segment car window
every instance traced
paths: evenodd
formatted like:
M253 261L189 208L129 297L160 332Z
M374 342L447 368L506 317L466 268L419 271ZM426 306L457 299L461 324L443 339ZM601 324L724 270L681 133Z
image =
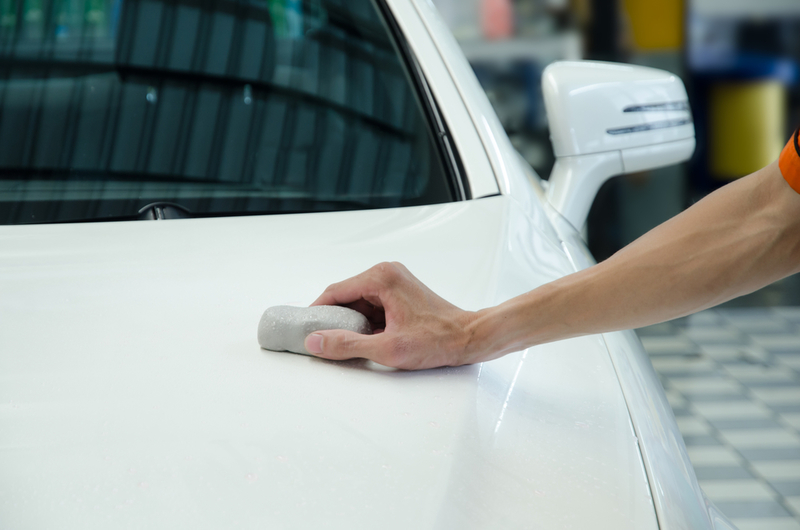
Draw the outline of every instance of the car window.
M5 224L290 212L307 212L430 204L455 200L456 196L417 90L377 5L369 0L27 0L0 4L0 223Z

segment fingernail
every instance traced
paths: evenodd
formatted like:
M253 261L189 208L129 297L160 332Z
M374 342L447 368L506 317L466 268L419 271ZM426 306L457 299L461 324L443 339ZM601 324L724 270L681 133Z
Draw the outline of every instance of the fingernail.
M305 346L308 352L314 354L318 354L322 353L322 344L323 336L318 334L311 334L306 338L305 342Z

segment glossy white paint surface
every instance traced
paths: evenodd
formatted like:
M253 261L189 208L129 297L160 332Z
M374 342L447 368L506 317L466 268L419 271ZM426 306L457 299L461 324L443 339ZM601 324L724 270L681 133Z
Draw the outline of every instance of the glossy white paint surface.
M634 173L674 165L689 160L694 152L697 140L693 137L687 139L664 143L624 149L620 152L625 173Z
M549 180L548 200L574 227L582 228L595 197L603 183L613 176L664 167L689 160L695 149L694 129L685 89L681 80L671 73L656 69L612 63L585 61L579 62L565 61L551 64L543 71L542 84L552 141L557 160Z
M641 343L632 331L604 334L605 340L621 385L645 462L655 504L658 508L660 530L692 528L697 529L734 530L734 526L703 494L699 487L680 432L659 380ZM575 228L552 207L546 207L547 214L557 232L563 247L575 269L580 270L594 265L595 261ZM546 192L539 186L533 185L540 197L544 198Z
M605 340L620 379L637 433L653 491L661 530L700 528L709 528L712 524L702 493L697 486L694 470L686 452L682 436L673 418L672 410L661 389L659 380L640 342L632 331L604 334Z
M705 498L713 524L714 530L736 530L735 525L709 500Z
M467 203L396 210L244 218L17 227L0 227L0 468L0 525L4 528L176 528L320 528L561 528L656 529L656 520L642 463L619 383L602 339L596 336L539 347L479 366L411 373L393 372L365 362L336 363L260 350L255 338L257 320L265 307L288 302L309 303L326 285L383 260L401 260L444 297L473 310L527 290L569 271L569 263L550 234L525 215L513 200L500 197Z
M685 449L671 441L676 429L668 407L645 408L634 394L663 403L661 386L650 381L636 343L594 336L538 347L480 366L412 373L395 372L364 362L333 363L258 349L255 326L264 307L283 303L308 304L327 285L384 260L399 260L444 297L469 310L495 304L593 262L575 230L545 202L538 177L520 161L448 31L437 25L435 10L423 0L388 0L419 59L464 160L475 196L498 190L506 196L443 206L362 212L265 217L0 228L0 528L228 528L658 528L649 485L653 485L662 528L712 528L697 506L698 486L685 471Z
M547 198L550 204L558 211L576 228L582 228L596 195L603 183L611 177L625 173L622 157L620 151L612 151L585 155L561 157L557 158L551 175L547 192Z
M549 182L547 193L547 201L575 227L583 227L596 195L604 182L614 176L643 171L673 165L678 162L688 160L695 151L695 138L622 150L557 158Z
M542 86L554 150L557 157L572 156L619 150L694 138L694 129L686 91L680 78L666 71L650 68L612 63L585 61L576 62L564 61L549 65L543 72ZM683 125L664 127L627 134L608 134L609 130L653 125L674 121L688 121ZM632 108L670 103L686 103L686 110L663 110L631 111Z

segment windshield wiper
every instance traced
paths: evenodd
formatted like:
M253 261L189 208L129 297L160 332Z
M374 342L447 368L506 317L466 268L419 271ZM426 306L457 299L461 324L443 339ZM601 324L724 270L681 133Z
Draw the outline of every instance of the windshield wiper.
M149 204L139 210L136 214L119 216L105 216L37 222L29 222L23 224L52 224L75 223L116 222L125 221L187 219L254 216L318 213L341 211L370 210L394 206L390 205L369 204L356 201L328 200L304 200L318 205L328 203L331 207L318 207L314 209L305 208L293 209L267 210L225 211L194 212L179 204L165 201L161 201Z
M145 206L139 210L139 219L144 220L157 220L176 219L189 218L193 216L191 211L183 206L175 203L162 201L152 203Z

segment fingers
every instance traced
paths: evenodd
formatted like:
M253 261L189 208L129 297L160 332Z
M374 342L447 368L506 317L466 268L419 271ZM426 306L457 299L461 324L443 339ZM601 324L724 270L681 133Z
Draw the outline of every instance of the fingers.
M369 320L373 330L385 328L385 313L383 307L377 307L363 299L346 305L347 308L353 309L361 313Z
M327 305L347 305L362 300L367 300L375 305L379 305L379 295L378 297L379 286L367 273L363 273L356 276L338 283L332 284L324 291L320 297L311 304L312 306Z
M351 297L347 296L342 296L340 292L335 290L335 286L331 286L310 306L337 305L349 308L359 312L367 318L373 331L379 330L385 328L386 324L386 319L384 309L378 298L377 305L363 298L358 298L353 301L349 301ZM352 295L357 297L357 294Z
M315 332L307 337L305 343L306 350L312 354L325 359L338 360L357 358L369 359L385 366L405 368L409 361L407 354L413 342L408 329L398 336L399 329L410 320L417 304L425 301L425 289L405 267L398 263L381 263L358 275L330 286L311 306L336 305L349 307L365 315L373 327L374 335L363 335L341 330L331 330Z
M360 274L341 282L330 285L317 300L313 302L311 306L326 305L349 305L364 299L375 307L383 307L381 296L386 290L396 286L408 277L413 277L402 264L394 262L392 263L381 263Z
M387 363L388 359L387 352L387 341L383 333L376 335L365 335L343 330L328 330L315 332L306 337L304 345L308 352L321 358L332 360L343 360L357 358L369 359L387 366L393 366Z

